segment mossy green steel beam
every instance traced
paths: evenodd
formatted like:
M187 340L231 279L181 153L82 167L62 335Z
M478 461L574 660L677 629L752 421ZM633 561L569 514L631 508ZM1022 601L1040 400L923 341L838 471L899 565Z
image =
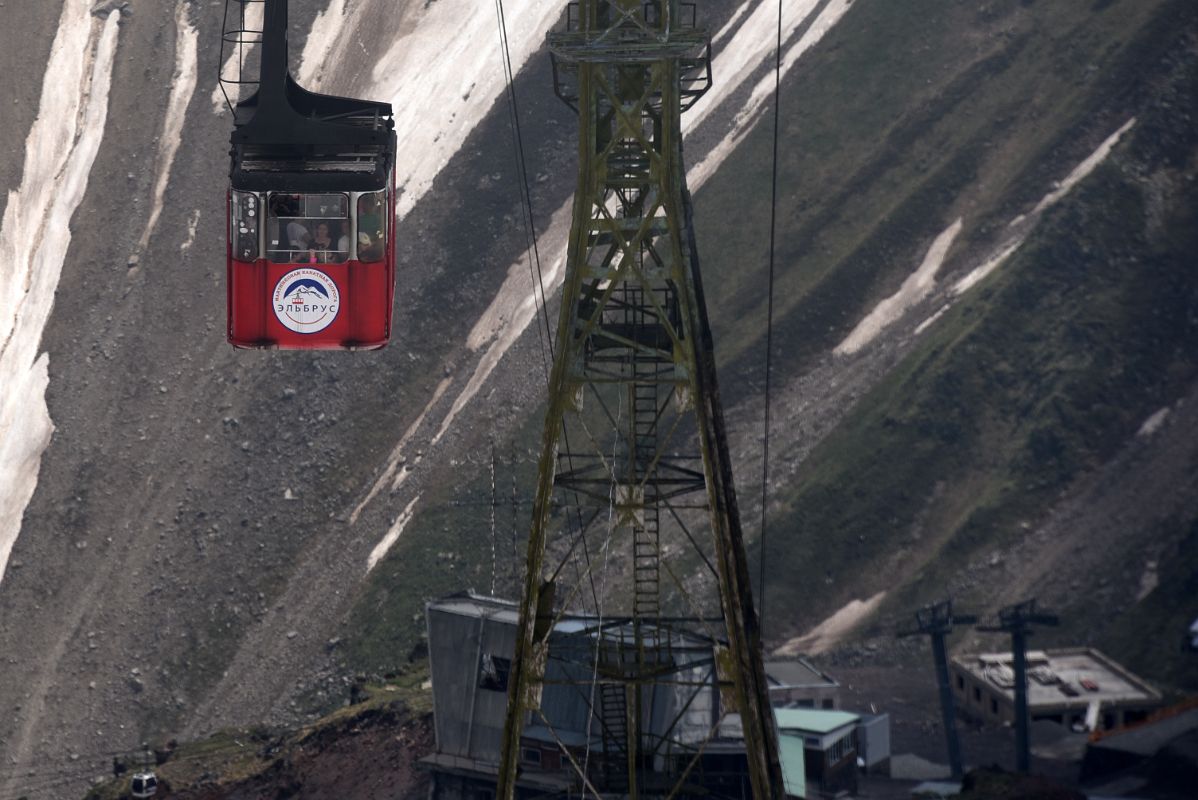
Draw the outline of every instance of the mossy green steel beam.
M503 736L497 797L514 798L524 718L539 711L554 611L555 582L543 580L555 491L576 492L556 471L570 416L575 414L603 465L609 463L581 415L587 388L603 403L600 387L625 384L630 407L637 387L660 383L664 364L674 375L667 403L680 398L679 413L691 412L703 467L703 488L712 532L712 560L715 564L727 648L716 647L722 707L741 715L754 798L769 800L783 797L783 782L735 496L681 157L681 110L697 93L687 69L707 70L707 35L680 19L678 0L581 0L576 27L550 37L551 50L566 66L554 75L577 74L577 93L565 98L580 110L579 170L543 439ZM650 763L641 749L642 689L662 682L661 642L670 648L673 635L660 613L650 618L632 617L635 663L630 667L621 642L614 665L626 688L626 788L620 795L673 797L686 791L688 776L718 726L714 724L673 786L636 772ZM604 406L604 413L628 457L607 466L618 527L633 528L633 580L637 569L635 537L649 504L670 506L656 472L676 468L662 460L679 422L677 418L659 441L659 411L649 423L653 458L646 463L634 454L645 445L631 414L624 430ZM621 349L622 359L594 357L599 347ZM637 322L627 323L632 297L639 301ZM603 324L622 318L606 334ZM654 346L642 344L638 334L654 341ZM660 566L661 550L649 557Z

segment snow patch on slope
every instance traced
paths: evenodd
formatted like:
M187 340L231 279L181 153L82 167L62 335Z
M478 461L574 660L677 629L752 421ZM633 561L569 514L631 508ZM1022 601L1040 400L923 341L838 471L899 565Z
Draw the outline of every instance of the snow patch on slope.
M440 423L430 445L438 443L508 351L539 313L539 290L526 255L509 266L507 279L470 333L466 345L473 352L486 346L471 376ZM713 71L722 77L683 119L688 130L737 91L773 52L759 46L762 41L773 42L776 31L776 7L770 12L759 5L714 60ZM567 201L553 213L547 230L541 236L541 251L559 254L544 277L545 293L557 291L564 273L567 238L571 221L572 201ZM784 57L783 72L789 68L842 18L852 0L833 0ZM705 172L688 171L688 179L694 187L719 166L747 131L758 114L754 113L724 139L700 165ZM399 453L438 399L434 397L394 450L388 467L350 517L352 522L379 491L386 477L394 475L391 491L398 489L410 471L395 474ZM527 31L518 48L513 37L513 69L518 69L528 57L524 48L537 46L547 27L555 21L561 8L553 2L547 17L535 16L536 39ZM784 11L784 36L794 32L818 4L818 0L802 0ZM419 156L430 165L436 160L436 169L425 169L428 184L452 154L423 153ZM769 99L773 83L772 75L753 90L758 109ZM542 0L525 0L519 19L544 10ZM752 4L746 1L716 38L727 35L736 21ZM401 205L408 210L427 188L426 184L414 198L403 197ZM482 115L458 127L462 139ZM501 73L488 85L494 93L503 89ZM466 95L479 91L477 84L466 85ZM404 107L396 97L397 116ZM449 0L442 0L437 5L454 6ZM463 62L471 65L478 56L472 56ZM515 10L508 15L509 20L517 18ZM497 47L492 58L499 59ZM402 50L404 40L395 45ZM459 138L453 152L461 146Z
M346 12L346 0L332 0L327 9L318 13L313 22L311 31L306 39L296 80L304 87L317 92L322 91L323 80L327 72L329 55L348 51L345 33L349 31L344 24Z
M750 3L745 3L738 7L725 24L711 39L713 47L722 45L724 39L736 30L737 25L748 11L750 7Z
M961 296L993 273L1017 252L1035 228L1044 212L1062 199L1075 187L1105 161L1117 143L1136 123L1134 116L1101 143L1098 148L1077 165L1062 182L1055 184L1053 189L1040 200L1031 212L1015 217L1007 226L1011 231L1003 241L983 262L953 284L949 291L949 298L955 298ZM951 300L918 325L915 329L915 335L921 334L933 325L951 306Z
M142 251L147 245L161 213L173 163L182 141L182 132L186 111L195 91L197 80L197 31L189 20L187 3L180 2L176 9L176 64L162 132L159 142L158 173L153 195L151 211L144 231L138 245L138 251Z
M912 306L931 294L935 286L935 277L942 265L949 249L963 226L963 220L959 218L935 239L919 268L907 278L897 292L879 302L875 307L833 351L838 355L848 355L856 352L873 340L881 331L899 318Z
M398 540L404 529L413 517L413 509L420 498L418 494L408 504L392 525L386 535L376 546L372 551L368 559L367 572L372 570Z
M431 187L434 180L505 89L497 16L480 8L476 0L443 0L422 6L414 33L396 38L389 51L379 59L373 73L375 85L370 96L389 100L395 111L395 131L404 148L397 170L397 185L403 189L397 201L397 217L402 220ZM532 54L542 46L546 32L557 21L564 7L560 0L506 0L507 31L513 72L518 72ZM417 13L410 6L407 13Z
M508 276L492 303L471 332L467 345L473 350L478 348L483 341L490 341L473 374L447 414L432 441L434 445L445 435L458 414L477 393L505 354L539 313L538 294L539 288L527 261L519 261L509 267ZM566 205L555 213L550 222L547 238L557 242L564 241L569 231L572 205ZM546 290L556 290L563 275L565 256L564 251L544 274Z
M1012 221L1011 226L1022 226L1022 230L1002 246L999 251L956 283L952 290L955 295L963 294L993 272L1018 250L1035 226L1043 212L1061 200L1077 185L1105 161L1122 136L1134 126L1137 120L1133 117L1111 135L1092 153L1074 168L1069 175L1041 200L1027 217L1019 217Z
M189 216L187 227L187 237L179 246L180 252L187 252L194 244L201 214L200 209L194 209Z
M40 99L39 112L28 137L21 185L10 193L0 232L0 384L5 388L0 395L0 580L20 530L24 510L36 487L42 451L47 447L54 428L44 399L48 378L48 353L37 354L44 326L48 320L70 240L70 220L82 199L105 128L112 68L118 39L120 10L111 12L103 24L91 17L91 0L67 0L51 50Z
M452 382L452 378L444 378L436 387L430 400L422 411L405 432L390 454L386 467L367 494L354 509L349 518L349 524L355 523L362 510L369 504L388 481L394 481L391 488L392 492L400 487L412 467L421 460L421 456L416 457L406 470L400 471L399 467L405 460L403 453L408 443L422 425L426 417L442 396Z
M956 283L952 288L952 294L957 295L963 294L994 271L1020 248L1026 237L1025 233L1005 245L998 251Z
M1146 437L1155 434L1163 425L1170 412L1170 407L1165 407L1155 412L1146 419L1137 431L1137 436Z
M713 67L714 82L711 91L698 100L684 118L689 128L695 128L723 104L731 92L745 84L753 74L767 64L773 65L778 19L777 4L759 3L739 28L734 27L752 4L744 3L713 38L713 46L731 34L731 39L716 52ZM819 4L820 0L798 0L784 5L782 11L782 37L784 50L792 36ZM766 76L771 92L774 78L772 68ZM747 105L741 114L749 110Z
M800 654L817 655L833 647L862 622L878 607L887 594L884 590L865 600L854 599L807 633L787 641L773 653L778 656L792 656Z
M763 2L735 34L713 66L713 73L719 76L724 88L720 91L709 91L684 118L693 130L756 71L763 61L761 42L774 42L777 32L777 7ZM698 190L748 134L773 101L775 78L772 70L755 84L748 99L735 115L730 133L697 164L687 171L691 190ZM825 6L794 45L786 44L818 4L818 0L801 0L783 8L783 53L780 70L783 79L804 54L817 44L840 21L850 8L852 0L833 0ZM772 47L763 54L771 57L774 51Z
M951 304L946 304L941 307L929 317L919 324L914 331L914 335L918 336L937 321L951 306Z
M1037 215L1053 205L1065 196L1079 183L1087 177L1100 165L1105 161L1122 136L1134 126L1137 120L1133 117L1110 136L1089 156L1084 160L1061 182L1059 186L1043 198L1032 213Z

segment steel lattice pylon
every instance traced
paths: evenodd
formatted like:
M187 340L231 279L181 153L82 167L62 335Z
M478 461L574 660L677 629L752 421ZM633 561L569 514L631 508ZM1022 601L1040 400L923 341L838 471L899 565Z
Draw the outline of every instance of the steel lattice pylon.
M703 756L727 751L727 714L740 714L754 798L781 798L783 790L773 715L770 709L718 391L681 158L680 114L710 86L708 35L694 25L694 8L674 0L584 0L571 5L566 30L549 36L558 94L580 112L580 163L522 599L511 672L497 797L515 797L522 738L533 728L559 745L582 794L604 797L740 796L745 787L712 769ZM580 736L567 737L553 714L571 692L584 698L587 709Z

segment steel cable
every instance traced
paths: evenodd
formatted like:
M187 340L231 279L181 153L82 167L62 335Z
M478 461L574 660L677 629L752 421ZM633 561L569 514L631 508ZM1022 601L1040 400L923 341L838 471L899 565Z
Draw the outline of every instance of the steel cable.
M774 114L773 125L771 192L771 205L769 235L766 350L765 357L764 420L760 538L758 619L763 639L765 629L767 514L769 467L769 448L771 425L772 335L774 307L774 290L779 138L780 104L780 77L782 42L782 0L778 0L775 58Z

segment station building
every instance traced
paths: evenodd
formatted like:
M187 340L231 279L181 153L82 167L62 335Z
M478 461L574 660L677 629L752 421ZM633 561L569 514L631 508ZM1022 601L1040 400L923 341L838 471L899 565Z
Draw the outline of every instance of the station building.
M764 664L771 703L774 707L795 708L840 709L840 684L804 658L782 661L768 661Z
M429 800L481 800L495 796L519 610L515 602L463 592L431 603L426 608L434 709L435 751L420 763L433 774ZM626 706L609 713L608 683L594 682L596 666L620 658L621 623L574 615L559 620L548 633L549 653L538 714L525 723L520 744L517 797L576 794L583 772L596 786L617 778L627 766L627 755L608 751L619 738L604 734L628 713ZM658 647L681 680L646 687L641 702L643 714L637 725L651 739L673 742L638 767L646 780L679 773L697 751L684 743L706 741L721 716L719 687L712 674L716 643L701 635L664 627L654 633ZM730 797L751 794L743 737L721 736L704 746L693 772L696 784ZM797 758L784 759L783 771L793 779L803 775L801 742ZM804 785L787 781L791 797L806 797Z
M431 603L426 608L434 709L435 752L422 760L421 766L433 773L429 800L485 800L494 796L507 702L507 690L519 611L512 601L461 592ZM557 623L549 634L549 657L541 701L541 718L526 723L521 740L517 797L568 795L578 786L580 770L600 781L607 762L601 715L606 711L602 684L584 685L594 668L576 657L581 643L584 653L602 653L619 627L574 615ZM702 775L697 784L722 796L747 796L751 793L743 735L738 714L721 712L719 686L713 681L697 690L661 684L653 686L642 705L648 710L639 725L651 737L669 736L679 741L703 742L718 723L716 738L708 740L695 771ZM848 784L858 758L858 716L833 710L775 709L780 735L780 754L788 798L813 797ZM713 641L675 628L666 634L672 659L694 659L690 687L703 684L714 660ZM659 755L641 769L679 772L669 758L692 758L694 747L683 752ZM826 715L820 719L797 719L799 714ZM583 690L566 682L582 680Z
M1096 649L1090 648L1069 648L1027 652L1029 714L1032 721L1047 720L1071 727L1084 727L1091 730L1108 730L1144 719L1162 703L1162 696L1158 690ZM958 712L969 718L985 722L1014 723L1014 674L1012 653L955 655L950 662L951 682Z

